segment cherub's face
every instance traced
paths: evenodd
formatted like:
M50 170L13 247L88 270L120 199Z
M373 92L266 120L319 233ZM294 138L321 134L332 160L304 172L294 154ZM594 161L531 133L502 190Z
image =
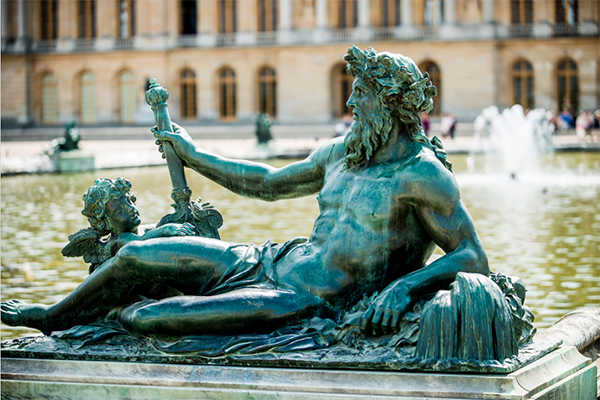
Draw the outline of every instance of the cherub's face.
M136 232L141 222L137 208L134 203L131 194L127 193L120 197L112 200L106 203L106 216L109 217L112 224L112 234L119 234L127 232Z

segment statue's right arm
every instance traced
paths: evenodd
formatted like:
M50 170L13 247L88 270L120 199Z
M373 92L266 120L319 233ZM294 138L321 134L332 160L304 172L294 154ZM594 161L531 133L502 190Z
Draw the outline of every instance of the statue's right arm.
M185 130L174 124L174 132L155 132L155 137L160 141L169 140L173 145L174 149L185 165L211 180L239 195L269 201L300 197L316 193L322 188L325 171L325 165L331 152L330 144L326 144L315 151L305 159L277 168L264 163L242 160L229 159L203 150L196 145Z

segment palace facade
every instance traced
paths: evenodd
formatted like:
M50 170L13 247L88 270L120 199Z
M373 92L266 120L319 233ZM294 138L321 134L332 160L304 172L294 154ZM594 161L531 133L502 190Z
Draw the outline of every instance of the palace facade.
M352 78L345 74L343 57L351 44L403 54L412 58L422 69L428 71L440 93L435 100L434 118L444 112L454 113L460 122L471 122L485 106L496 105L502 108L518 103L527 108L543 107L558 113L564 105L575 110L600 108L600 6L598 0L2 0L2 112L2 125L61 125L73 120L82 125L148 124L153 118L143 98L149 79L154 77L172 93L169 105L173 120L188 123L247 122L258 112L268 112L279 123L331 123L347 111L345 104L351 90Z

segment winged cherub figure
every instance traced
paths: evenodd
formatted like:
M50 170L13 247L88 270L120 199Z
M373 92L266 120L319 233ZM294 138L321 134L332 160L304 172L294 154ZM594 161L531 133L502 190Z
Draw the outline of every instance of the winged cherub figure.
M140 226L141 222L136 204L136 196L130 192L131 186L130 180L120 177L115 180L98 178L83 196L84 208L81 213L89 219L90 227L81 230L69 236L69 243L62 250L62 254L67 257L83 257L86 263L90 263L90 274L103 263L114 256L118 250L130 242L161 237L182 236L195 236L194 227L189 223L180 224L172 223L156 228L151 225Z

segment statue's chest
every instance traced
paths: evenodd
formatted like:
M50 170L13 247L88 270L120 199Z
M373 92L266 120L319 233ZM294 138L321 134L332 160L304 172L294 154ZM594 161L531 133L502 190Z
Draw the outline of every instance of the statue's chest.
M395 174L386 174L379 171L364 171L358 172L338 171L330 176L319 195L319 202L322 209L335 210L356 220L375 225L387 220L402 207L397 201L398 195L402 189Z

